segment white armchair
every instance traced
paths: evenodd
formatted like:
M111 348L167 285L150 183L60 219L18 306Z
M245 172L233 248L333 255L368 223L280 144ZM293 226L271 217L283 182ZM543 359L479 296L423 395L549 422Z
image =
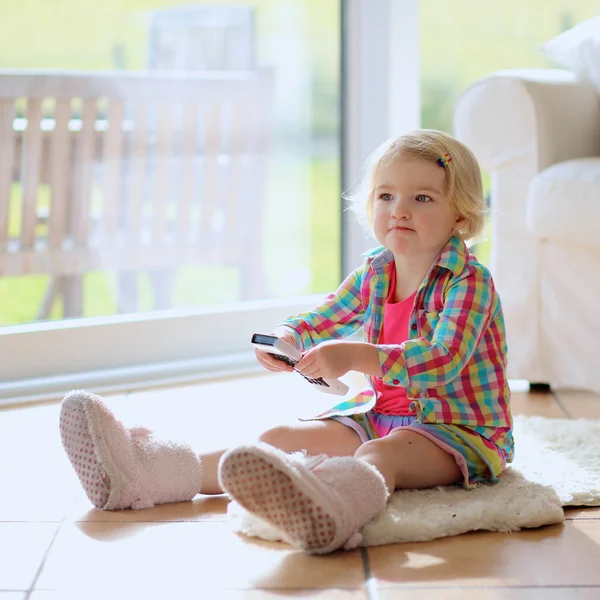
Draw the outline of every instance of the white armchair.
M556 386L600 391L600 96L592 87L582 84L566 71L548 69L498 72L477 82L464 92L457 105L455 116L456 135L472 149L483 168L491 174L492 242L491 270L502 298L506 319L509 354L509 377Z

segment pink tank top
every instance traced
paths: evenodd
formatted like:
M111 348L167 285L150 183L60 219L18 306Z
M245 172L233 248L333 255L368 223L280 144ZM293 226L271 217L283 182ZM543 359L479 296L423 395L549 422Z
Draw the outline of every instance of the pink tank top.
M384 308L383 325L379 340L379 344L400 344L408 339L409 323L416 291L409 297L394 304L393 297L396 285L396 273L394 265L390 283L390 290ZM391 386L384 384L382 380L374 377L374 384L377 400L373 410L378 413L389 415L411 415L415 413L409 409L410 402L406 394L406 388L397 386Z

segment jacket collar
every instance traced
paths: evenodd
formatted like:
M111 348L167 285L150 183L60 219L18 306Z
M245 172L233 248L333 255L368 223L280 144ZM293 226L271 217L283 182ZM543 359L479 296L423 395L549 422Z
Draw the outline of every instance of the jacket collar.
M434 262L430 270L437 266L444 268L450 271L456 276L460 275L463 271L468 260L469 251L464 241L457 236L453 236L444 247ZM363 254L366 258L372 258L371 267L376 273L384 273L387 267L394 259L393 252L381 246L368 251Z

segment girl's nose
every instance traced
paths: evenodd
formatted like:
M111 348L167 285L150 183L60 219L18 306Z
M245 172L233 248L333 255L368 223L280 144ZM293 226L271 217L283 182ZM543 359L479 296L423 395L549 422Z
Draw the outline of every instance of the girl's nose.
M391 214L392 217L398 219L405 219L410 217L409 207L407 201L402 199L403 198L398 198L394 203Z

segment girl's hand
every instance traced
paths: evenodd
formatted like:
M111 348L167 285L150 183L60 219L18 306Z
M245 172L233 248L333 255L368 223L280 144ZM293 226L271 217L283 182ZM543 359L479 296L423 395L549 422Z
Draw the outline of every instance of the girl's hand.
M265 351L255 348L255 352L258 362L266 369L273 372L285 371L292 372L295 370L290 366L284 362L276 359L271 356ZM279 331L271 334L277 336L292 346L296 347L295 339L293 334Z
M355 344L348 342L335 340L321 343L316 347L308 351L297 364L296 368L308 377L315 379L320 377L334 379L341 377L349 371L353 369L353 364L355 353Z

